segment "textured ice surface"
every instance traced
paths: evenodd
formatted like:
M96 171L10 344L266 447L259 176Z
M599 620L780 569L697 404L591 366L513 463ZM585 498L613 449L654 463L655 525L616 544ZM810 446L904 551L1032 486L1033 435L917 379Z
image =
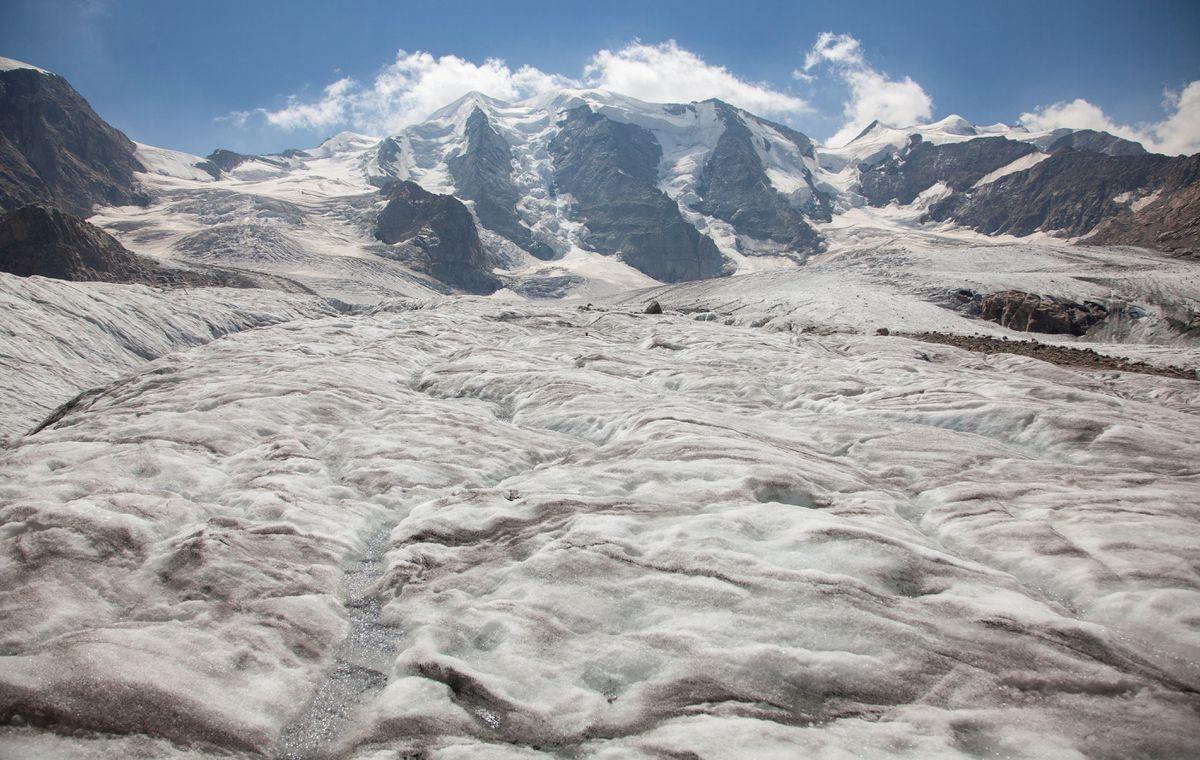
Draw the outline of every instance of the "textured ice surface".
M141 286L95 283L75 283L36 277L26 278L0 273L0 441L27 432L53 410L85 389L103 384L128 370L167 353L203 344L226 334L303 317L323 316L334 312L325 299L273 291L219 288L172 289L162 290Z
M806 266L754 273L722 280L671 285L615 296L615 302L644 303L653 297L682 310L741 325L763 325L768 329L817 332L934 331L1028 339L1031 334L1010 330L955 310L954 291L965 289L983 293L1015 289L1077 302L1092 300L1109 305L1111 318L1082 337L1035 335L1040 341L1083 344L1100 351L1162 363L1200 367L1200 339L1194 326L1200 311L1200 265L1140 249L1006 242L966 244L951 237L941 240L933 230L918 235L904 229L902 221L889 231L884 213L863 213L863 226L852 223L857 211L842 215L824 229L837 242L832 252L810 259ZM1155 345L1173 348L1157 352Z
M304 320L243 332L158 360L0 455L0 711L0 755L37 757L251 755L393 757L406 752L438 757L1185 757L1200 743L1200 503L1200 384L1158 377L1078 372L1011 355L986 356L892 337L799 334L694 319L468 299L393 303L371 315Z

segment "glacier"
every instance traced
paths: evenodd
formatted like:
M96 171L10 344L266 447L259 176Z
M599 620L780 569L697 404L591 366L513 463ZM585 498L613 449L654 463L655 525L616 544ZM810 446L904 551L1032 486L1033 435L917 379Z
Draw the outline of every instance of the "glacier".
M0 749L9 756L540 757L1184 757L1199 743L1200 531L1195 495L1200 491L1200 387L1193 381L1065 368L1013 355L985 356L899 337L701 318L654 291L598 303L531 303L472 297L397 298L351 314L309 314L229 335L140 364L0 452L0 603L5 621L0 659ZM737 279L688 285L694 308L729 306ZM663 317L639 313L651 293L668 307Z
M89 220L137 253L179 263L256 272L285 290L153 287L0 276L0 757L56 758L832 758L1194 758L1200 736L1200 277L1192 253L1084 245L1043 224L1026 236L983 235L930 214L939 204L1034 169L1059 140L1117 153L1141 147L1098 133L974 125L959 116L905 129L875 123L847 145L833 148L723 103L653 104L605 91L566 89L512 104L472 92L420 122L383 137L341 132L314 148L253 157L219 150L207 158L130 142L141 205L96 207ZM726 278L660 283L618 244L599 247L554 155L565 112L582 107L619 125L598 134L592 180L612 179L635 152L639 234L660 221L712 238ZM375 237L388 184L410 179L456 210L483 276L503 285L487 298L456 294L406 249L410 232L436 249L437 227L414 225L391 247ZM1172 376L969 350L919 339L932 333L999 342L1032 338L963 305L1004 292L1104 311L1084 334L1039 334L1025 345L1145 361ZM924 182L914 145L949 146L1001 136L1022 144ZM1145 185L1101 199L1134 212L1154 206L1171 187ZM911 160L913 182L862 181ZM463 169L476 120L475 174ZM671 212L647 217L646 198ZM741 179L712 193L723 172Z
M27 431L80 392L105 384L159 356L197 346L233 332L297 319L335 314L338 307L325 299L276 291L203 288L165 290L136 285L67 282L40 277L22 278L0 272L0 444Z

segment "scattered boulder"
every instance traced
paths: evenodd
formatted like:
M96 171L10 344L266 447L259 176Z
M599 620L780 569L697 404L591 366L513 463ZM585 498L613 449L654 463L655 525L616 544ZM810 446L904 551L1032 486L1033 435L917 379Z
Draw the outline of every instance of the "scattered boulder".
M663 314L663 309L657 300L655 300L650 302L644 310L644 314L651 315L656 315Z
M1174 366L1156 366L1143 361L1101 354L1090 348L1086 349L1040 343L1036 340L1012 340L981 336L969 336L933 331L916 333L903 333L904 337L930 343L948 345L967 350L988 354L1000 353L1026 356L1057 365L1097 371L1118 371L1148 374L1187 380L1200 380L1200 369Z

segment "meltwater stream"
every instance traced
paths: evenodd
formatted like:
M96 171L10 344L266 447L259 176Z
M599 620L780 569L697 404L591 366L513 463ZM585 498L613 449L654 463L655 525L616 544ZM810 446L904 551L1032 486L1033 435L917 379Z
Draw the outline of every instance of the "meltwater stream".
M285 730L278 756L287 760L307 760L326 756L356 707L384 688L398 649L399 629L381 622L382 605L375 595L375 586L386 569L385 556L389 545L388 538L394 525L390 522L370 532L360 556L351 561L344 579L344 592L351 628L337 656L335 665L317 692L308 710Z

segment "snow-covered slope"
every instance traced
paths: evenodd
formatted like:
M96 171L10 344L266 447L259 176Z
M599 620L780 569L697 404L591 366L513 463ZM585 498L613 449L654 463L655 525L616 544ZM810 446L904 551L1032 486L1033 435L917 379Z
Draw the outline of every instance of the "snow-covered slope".
M129 172L107 178L104 160L56 191L78 211L108 201L91 219L140 254L288 277L322 295L81 283L0 277L0 757L572 758L745 757L1074 758L1187 757L1200 745L1200 513L1200 383L1187 379L1057 366L1017 355L973 353L900 335L925 331L1021 338L1004 315L982 322L984 297L1102 319L1043 339L1166 365L1200 368L1200 265L1140 249L1072 246L1050 233L1163 208L1193 169L1101 133L1044 134L950 118L911 129L873 125L849 145L823 149L799 133L717 101L658 105L599 90L565 90L514 104L471 93L394 136L340 133L314 148L253 157L219 150L206 158L130 142L94 115L62 79L55 96L88 118L61 145L108 133ZM1007 189L1022 214L1041 193L1047 222L990 237L934 212L967 197L973 214ZM36 90L38 70L0 58L0 74ZM493 297L449 295L451 282L470 282ZM31 203L20 177L11 203ZM652 298L668 313L643 314Z
M247 156L227 170L197 156L141 145L136 154L148 171L140 178L155 196L150 207L107 208L91 220L116 235L128 247L142 254L231 263L296 279L324 294L365 303L386 296L427 294L441 286L388 259L388 251L371 236L372 218L382 204L375 190L388 181L411 180L434 193L460 194L449 165L467 151L466 122L477 109L509 145L512 153L511 182L519 201L515 212L536 239L558 252L553 261L538 261L501 236L481 229L495 263L518 291L526 280L537 284L561 277L574 283L563 291L590 296L647 283L645 274L613 257L600 255L586 239L584 222L574 210L572 198L555 187L555 166L549 150L565 111L585 106L609 119L649 131L662 149L656 185L701 232L711 237L735 268L745 272L789 264L795 252L741 235L727 222L699 211L703 199L698 191L706 165L726 128L719 113L723 108L748 130L769 191L800 210L825 208L827 188L821 185L811 144L798 133L713 101L681 105L653 104L603 91L567 90L538 99L510 105L472 92L432 115L429 119L384 140L343 132L317 148L264 157ZM741 254L747 243L758 253L780 254L749 258Z
M46 74L51 73L39 67L15 59L4 57L0 57L0 71L9 71L23 69L27 69Z
M323 298L252 289L204 288L160 290L137 285L67 282L39 277L22 278L0 273L0 442L23 435L81 391L110 382L118 376L164 354L201 345L227 334L304 317L317 317L335 312Z
M1066 130L1031 131L1023 126L999 124L984 126L976 125L958 115L951 115L937 122L905 127L895 127L875 121L844 146L824 146L818 152L821 165L834 171L862 163L873 164L903 148L914 135L919 135L923 141L935 144L943 144L966 141L980 137L1004 137L1011 140L1032 143L1043 150L1054 140L1072 131Z
M374 224L383 203L377 188L399 180L413 181L429 192L456 196L476 213L478 232L505 297L598 297L655 284L660 269L640 265L628 247L646 245L647 231L634 229L632 238L611 235L627 208L605 216L594 198L585 204L563 185L562 133L567 113L581 108L624 127L611 151L576 158L577 162L618 161L625 175L648 171L653 191L668 199L674 215L715 243L725 266L695 264L691 271L748 273L794 267L842 243L829 229L904 230L911 236L975 240L979 235L923 221L933 205L1038 167L1070 130L1032 133L1019 126L978 126L956 115L931 124L897 129L877 122L845 146L821 148L797 132L714 100L685 104L654 104L606 91L567 89L511 104L471 92L420 122L384 139L344 132L313 148L266 156L245 156L219 151L206 159L140 144L136 155L148 171L140 177L155 199L149 207L107 208L93 219L138 253L244 267L293 278L323 294L366 304L384 297L423 296L448 290L446 284L415 270L410 257L374 239ZM859 214L862 205L887 203L862 189L863 171L902 157L917 138L927 146L947 146L988 139L1007 157L976 173L966 186L935 176L941 164L934 158L900 205L901 213ZM1079 132L1081 146L1124 142L1103 134ZM664 257L680 257L678 242L655 241ZM675 219L651 215L650 227L670 229ZM603 176L603 163L587 167L591 181ZM651 152L657 165L641 166Z
M0 455L0 631L0 753L7 756L588 757L1185 757L1200 743L1200 641L1193 614L1200 599L1200 520L1196 513L1200 384L1147 376L1090 374L1005 355L988 357L893 337L804 335L662 316L457 298L392 304L371 315L304 320L240 333L157 361Z
M286 276L324 295L351 302L370 302L387 297L425 295L446 290L445 286L387 257L385 247L370 235L381 201L363 169L378 140L346 132L284 160L250 160L215 178L197 156L138 145L138 157L149 170L140 177L153 194L153 202L147 207L130 206L105 208L89 221L106 229L132 250L147 255L235 267Z
M1150 155L1135 143L1089 129L1029 133L1021 127L975 125L958 116L904 129L875 123L845 146L821 147L794 130L717 100L677 104L649 103L605 90L564 89L512 104L472 92L398 133L380 138L343 131L313 148L258 156L216 150L206 158L135 143L100 118L64 78L4 58L3 138L14 168L0 185L0 204L7 208L47 202L105 227L136 253L263 272L302 283L324 295L365 303L397 296L425 296L462 287L520 297L603 297L635 286L796 267L836 246L820 226L842 227L861 205L904 207L904 224L918 235L929 218L981 231L1083 237L1104 228L1107 242L1169 241L1158 246L1187 256L1193 247L1186 201L1194 195L1194 161ZM439 222L416 214L411 224L396 224L405 214L393 207L392 234L380 234L381 189L407 180L444 197L432 202L448 215ZM471 241L471 256L440 256L442 238ZM446 276L449 260L472 262L462 277ZM69 156L61 172L40 158L48 155ZM1136 207L1115 198L1148 199ZM45 118L54 112L71 116L65 121ZM902 217L890 213L887 228Z

